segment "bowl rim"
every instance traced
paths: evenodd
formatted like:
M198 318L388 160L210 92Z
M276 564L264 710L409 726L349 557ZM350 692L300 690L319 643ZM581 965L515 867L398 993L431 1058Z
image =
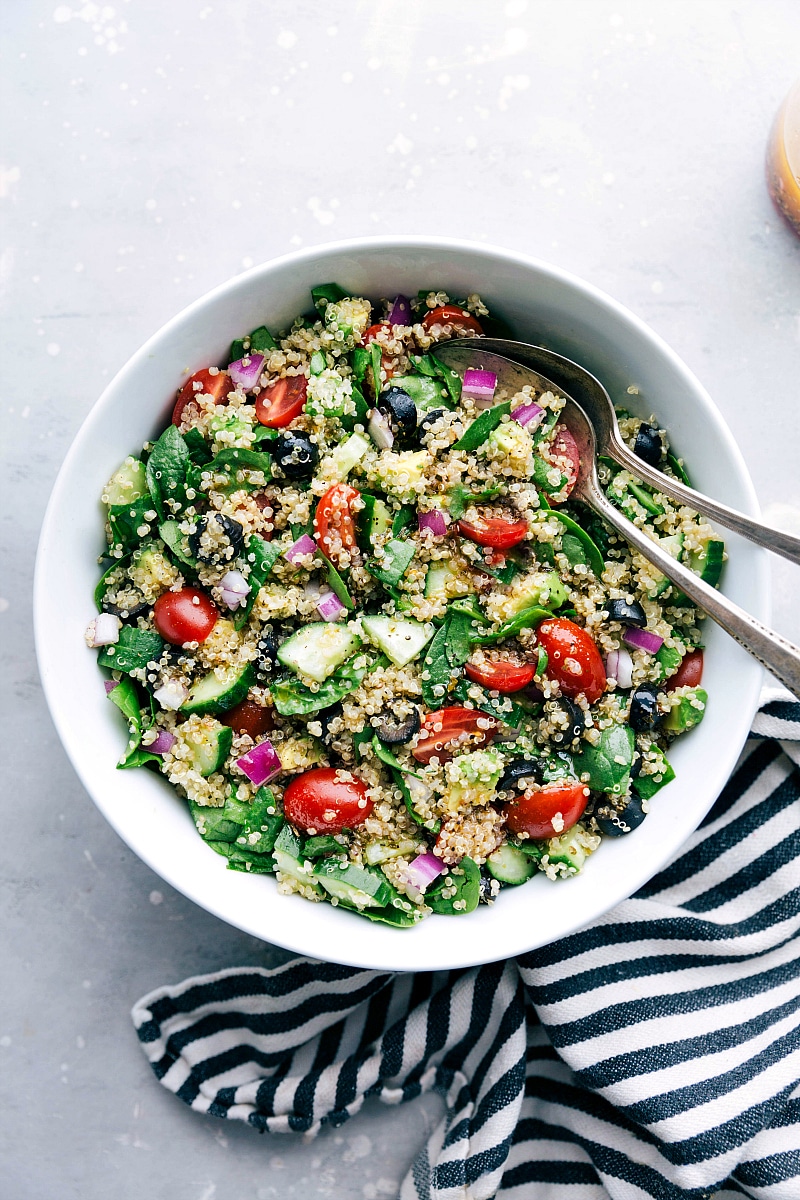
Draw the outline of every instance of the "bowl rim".
M578 292L613 315L652 346L653 351L664 358L693 395L699 396L731 461L744 496L742 511L758 519L760 512L754 485L739 446L713 399L683 360L643 319L595 285L562 268L533 256L495 245L456 238L407 234L342 239L310 246L266 260L214 286L170 318L137 349L110 380L79 426L55 479L40 530L33 581L33 629L39 675L53 724L77 776L100 812L131 850L176 890L224 922L295 953L330 958L322 947L313 951L279 928L271 930L268 938L250 923L235 918L185 884L145 847L134 847L99 795L65 729L56 679L46 668L44 627L49 603L44 584L45 566L55 535L60 498L86 435L100 418L111 396L163 340L168 340L211 303L221 301L263 274L318 258L367 250L394 251L449 251L532 270ZM612 889L586 922L576 922L569 932L574 932L598 921L661 870L675 853L671 850L644 872L631 873L615 893ZM755 616L768 623L771 611L770 578L767 551L753 546L754 591L758 602L750 604ZM419 967L394 967L391 938L386 940L390 951L379 960L359 954L357 937L343 950L337 946L335 962L364 968L412 971ZM742 747L732 742L727 753L717 758L709 810L732 771ZM424 965L423 969L455 969L492 961L498 956L451 954L444 949L442 966ZM740 706L748 715L748 727L757 708L763 676L753 670ZM531 947L522 946L512 953L522 954L549 941L537 938Z

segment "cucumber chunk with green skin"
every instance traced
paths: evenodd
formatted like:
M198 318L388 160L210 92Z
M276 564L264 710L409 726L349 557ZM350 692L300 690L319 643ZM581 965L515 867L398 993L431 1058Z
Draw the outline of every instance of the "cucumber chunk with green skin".
M367 437L360 433L354 432L334 449L331 458L339 481L343 481L354 467L360 462L364 455L371 447L372 443Z
M179 711L188 714L215 714L229 710L246 698L248 692L255 680L254 670L251 663L238 666L209 672L194 684Z
M675 733L685 732L700 723L704 715L708 699L707 692L702 688L697 687L690 690L681 696L679 703L671 708L669 713L662 720L662 729L668 732Z
M103 499L108 506L123 506L149 494L147 485L146 470L144 463L134 457L129 457L121 465L108 482L103 491Z
M725 545L723 541L718 539L709 539L704 545L702 550L694 552L689 555L689 565L693 571L697 572L702 580L712 586L716 586L721 576L724 560Z
M463 857L458 865L450 868L448 873L440 877L433 886L425 892L425 902L436 913L443 915L461 915L474 911L479 902L481 873L478 866L470 857Z
M341 855L346 848L332 835L309 836L303 847L303 854L310 859L322 858L331 854Z
M326 858L314 867L314 882L319 884L331 895L358 909L369 908L384 908L392 898L392 888L384 876L377 870L359 867L353 863L344 862L339 858L332 859Z
M191 765L204 779L221 769L231 749L234 730L215 721L213 727L208 729L202 728L184 736L189 747Z
M432 624L409 619L380 616L369 616L362 618L362 629L371 642L377 646L390 660L396 666L403 667L419 656L436 631Z
M527 882L536 872L536 866L527 855L510 843L506 843L488 857L486 864L488 872L500 882L509 885L516 886Z
M372 576L389 587L396 587L406 572L416 552L416 548L413 541L402 541L398 539L392 539L385 545L380 560L371 560L366 567Z
M656 746L652 746L650 750L657 750L659 757L658 769L652 774L645 775L641 774L632 780L632 788L643 800L648 800L664 786L672 781L675 777L675 773L665 754Z
M277 660L297 674L322 683L349 657L356 651L360 644L359 636L351 627L330 622L316 622L302 627L278 647Z
M627 489L642 506L646 511L652 515L663 515L664 511L663 507L655 501L650 490L643 486L632 481L627 484Z
M361 346L356 346L352 352L352 368L355 379L360 383L364 382L370 368L370 364L371 360L368 348Z
M359 542L362 549L369 551L382 541L392 528L392 514L387 504L378 497L362 493L362 499L364 506L359 517Z

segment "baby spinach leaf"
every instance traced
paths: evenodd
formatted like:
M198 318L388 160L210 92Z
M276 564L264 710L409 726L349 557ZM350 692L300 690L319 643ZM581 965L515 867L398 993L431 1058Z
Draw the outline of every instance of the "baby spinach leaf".
M352 598L344 580L333 564L327 561L327 577L329 585L345 608L351 611L355 610L355 603Z
M245 553L245 557L250 566L248 581L251 589L244 602L235 613L234 625L237 630L243 627L250 615L260 589L264 584L274 564L282 553L283 547L280 541L268 542L258 535L254 534L248 538Z
M109 507L108 518L110 529L110 547L129 550L138 545L147 534L141 535L139 529L147 526L147 532L150 533L150 524L145 518L144 513L153 509L153 499L148 495L126 504Z
M412 797L402 771L396 768L391 768L394 781L402 794L406 808L413 821L433 833L438 833L441 827L441 822L435 818L425 818L419 814L414 806Z
M452 698L463 704L468 702L483 712L515 728L519 728L527 714L526 710L522 705L506 696L493 696L483 688L464 679L460 679L453 691Z
M555 426L559 417L559 413L551 410L540 425L537 430L534 436L534 445L538 445L545 439Z
M259 352L277 349L277 343L266 326L261 326L250 333L250 349Z
M357 423L366 426L369 409L369 406L358 383L351 382L352 388L351 397L355 405L355 412L350 414L345 414L340 418L343 428L348 431L352 431Z
M392 534L395 538L400 534L402 530L409 526L414 519L417 510L411 505L402 505L395 515L392 522Z
M605 566L603 555L589 534L575 521L565 513L558 511L556 515L559 521L567 531L562 537L562 549L570 561L574 565L567 548L567 539L570 535L579 544L585 555L585 559L576 558L575 561L584 561L588 563L596 576L600 578Z
M632 782L632 787L642 799L648 800L664 786L675 778L675 773L665 754L655 745L651 745L650 749L658 753L660 760L657 771L649 775L639 775ZM657 775L661 776L659 780L655 780Z
M109 589L111 575L120 567L125 565L130 557L130 554L126 554L122 558L113 560L103 573L95 588L94 599L97 608L102 611L102 602L106 593Z
M509 400L483 412L469 425L462 436L454 444L452 448L456 450L472 451L483 445L491 433L500 423L503 416L510 413L511 405Z
M159 659L163 651L164 641L157 633L124 625L120 630L118 643L103 648L98 657L98 664L103 667L128 673L133 670L145 667L148 662Z
M473 643L480 645L490 645L514 636L524 628L535 626L545 619L553 616L552 612L542 607L534 606L523 611L510 620L504 623L497 629L489 633L473 636Z
M690 479L680 459L670 452L667 452L667 462L676 477L688 487L692 486Z
M460 915L474 911L480 900L480 869L470 857L463 857L457 866L452 866L447 874L441 876L425 893L425 900L435 913L446 915ZM455 894L449 894L455 887ZM448 892L447 896L442 895L443 891Z
M179 504L184 502L187 471L190 461L189 450L183 437L175 426L170 423L157 440L148 458L146 469L147 484L158 514L163 521L174 509L166 507L166 501L175 501Z
M183 436L191 461L196 464L202 465L211 461L213 457L213 453L207 441L197 428L190 428Z
M370 352L366 347L360 346L356 346L352 353L352 364L353 374L356 380L361 384L366 378L370 364Z
M139 766L152 761L160 764L161 757L140 748L144 727L137 688L131 679L122 679L109 694L109 698L120 710L127 719L129 726L129 740L124 754L116 766L121 769Z
M540 456L535 455L533 459L533 467L532 478L537 488L546 493L551 494L558 493L564 486L567 481L565 476L559 473L558 483L552 483L550 477L554 467L543 460Z
M268 479L271 475L271 458L268 453L240 448L225 448L217 454L214 458L204 469L215 474L228 473L234 473L240 470L258 471L263 472Z
M459 520L468 506L484 502L493 498L502 491L504 485L498 484L475 492L461 485L456 485L448 492L449 500L448 509L452 520Z
M472 646L471 630L473 617L457 610L451 610L444 628L447 634L446 645L448 658L452 667L457 668L463 666L469 657Z
M270 688L278 712L284 716L307 715L330 706L358 687L367 673L378 665L379 659L357 668L353 664L359 657L343 664L315 691L295 678L288 677L275 681Z
M159 526L159 535L172 555L182 564L196 571L198 563L189 553L187 540L180 530L179 523L175 520L170 519Z
M319 313L324 316L328 303L335 303L347 297L348 293L343 290L337 283L331 282L312 288L311 293L314 305Z
M405 573L417 549L413 541L402 541L398 539L394 539L385 544L383 557L379 561L371 560L367 563L367 568L372 576L388 587L396 587Z
M601 731L600 740L596 746L583 744L581 752L574 760L576 770L579 776L589 773L588 785L591 789L614 795L624 795L627 790L630 769L633 759L635 740L634 733L628 725L615 724Z
M377 342L373 341L370 345L369 349L374 393L376 398L380 395L382 383L381 378L382 352L381 346Z
M429 709L436 710L445 703L454 672L448 651L448 622L446 621L435 634L427 649L423 664L421 681L423 700ZM444 689L441 693L437 693L440 688Z

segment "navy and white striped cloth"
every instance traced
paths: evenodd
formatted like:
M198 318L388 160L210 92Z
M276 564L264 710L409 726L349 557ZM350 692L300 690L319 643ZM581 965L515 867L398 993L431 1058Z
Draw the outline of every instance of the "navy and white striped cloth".
M445 1098L447 1113L401 1185L401 1200L670 1200L674 1198L800 1200L800 742L800 705L786 693L767 693L736 771L706 819L675 860L637 894L590 928L515 960L456 972L394 975L299 959L273 970L232 969L156 990L138 1002L132 1014L142 1047L159 1081L199 1113L247 1122L259 1131L314 1133L325 1121L337 1126L357 1113L368 1095L395 1105L433 1089Z

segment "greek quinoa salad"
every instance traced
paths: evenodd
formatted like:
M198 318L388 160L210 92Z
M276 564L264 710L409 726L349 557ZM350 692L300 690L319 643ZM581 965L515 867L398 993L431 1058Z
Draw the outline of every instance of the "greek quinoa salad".
M476 294L456 301L441 291L373 303L329 283L312 290L315 310L275 336L263 326L233 343L227 366L199 370L182 384L165 432L122 464L105 487L107 548L86 638L108 675L105 690L131 726L121 766L157 769L185 798L199 834L234 870L275 876L280 892L339 906L395 927L409 927L432 914L463 915L540 873L552 881L577 874L604 838L626 836L643 822L655 795L675 777L667 756L671 741L702 720L706 703L698 610L650 564L570 496L578 471L577 447L561 416L565 400L554 391L505 394L492 372L468 369L462 377L436 359L437 342L506 331ZM677 557L715 585L725 560L724 545L695 513L601 459L601 481L611 501ZM619 410L623 436L641 459L686 479L662 428Z

